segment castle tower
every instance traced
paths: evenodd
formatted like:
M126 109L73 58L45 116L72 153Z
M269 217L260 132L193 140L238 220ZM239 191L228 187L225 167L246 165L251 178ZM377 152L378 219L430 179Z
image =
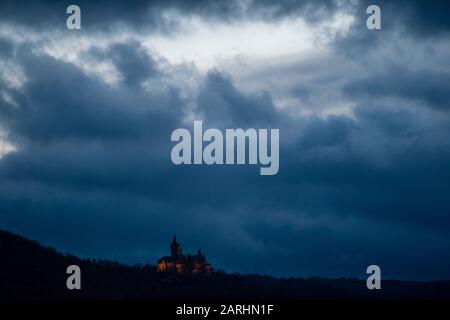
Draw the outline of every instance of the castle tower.
M197 257L198 261L202 262L206 261L205 257L202 253L200 249L199 249L197 253Z
M181 246L176 240L176 235L174 235L173 240L171 244L171 255L174 260L176 260L180 258L182 254L182 251Z

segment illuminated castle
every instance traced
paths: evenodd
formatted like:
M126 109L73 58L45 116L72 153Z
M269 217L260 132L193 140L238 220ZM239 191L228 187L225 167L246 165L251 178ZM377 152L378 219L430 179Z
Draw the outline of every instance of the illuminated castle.
M205 256L204 256L199 249L196 255L187 254L183 254L181 246L176 240L176 236L174 234L173 240L171 244L171 256L165 256L159 259L157 265L157 272L171 272L181 274L199 274L210 275L213 271L212 267L206 260Z

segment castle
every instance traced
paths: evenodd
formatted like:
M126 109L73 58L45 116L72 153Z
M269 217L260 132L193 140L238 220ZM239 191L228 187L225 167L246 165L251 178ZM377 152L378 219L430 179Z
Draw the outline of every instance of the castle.
M183 254L181 246L176 240L176 236L174 234L173 240L171 244L171 256L165 256L159 259L157 265L157 272L169 272L188 275L196 274L211 275L213 271L212 266L206 260L205 256L204 256L199 249L196 255L187 254Z

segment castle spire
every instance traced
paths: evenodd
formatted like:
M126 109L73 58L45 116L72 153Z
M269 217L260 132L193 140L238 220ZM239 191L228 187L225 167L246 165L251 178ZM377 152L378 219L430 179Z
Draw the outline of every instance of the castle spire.
M171 256L176 259L178 259L181 257L182 253L181 245L176 241L176 235L174 234L173 240L170 246L171 248Z

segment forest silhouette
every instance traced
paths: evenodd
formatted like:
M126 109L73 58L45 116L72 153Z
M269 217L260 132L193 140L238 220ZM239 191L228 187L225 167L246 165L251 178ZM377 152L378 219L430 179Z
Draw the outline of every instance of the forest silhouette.
M337 279L315 278L277 278L268 276L256 275L229 274L225 272L216 272L211 276L190 276L165 273L159 273L154 265L140 265L130 266L106 260L81 259L72 255L60 253L53 249L9 232L0 230L0 300L31 299L138 299L177 300L186 299L193 300L246 299L257 300L272 299L283 300L308 299L450 299L450 281L421 282L403 281L383 281L382 290L367 290L365 280L346 278ZM82 290L68 290L66 286L67 275L66 270L69 265L77 265L81 268Z

